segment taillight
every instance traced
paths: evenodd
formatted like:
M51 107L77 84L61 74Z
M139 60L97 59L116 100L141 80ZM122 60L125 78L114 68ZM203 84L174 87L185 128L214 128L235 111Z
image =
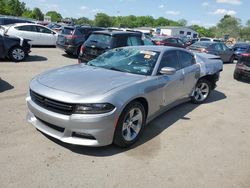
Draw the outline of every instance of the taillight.
M80 53L83 54L85 49L84 45L82 45L80 49Z
M248 57L250 57L250 53L245 53L241 54L241 56Z
M200 51L204 53L205 53L209 52L204 48L203 47Z
M66 38L69 39L74 39L79 37L76 35L67 35Z

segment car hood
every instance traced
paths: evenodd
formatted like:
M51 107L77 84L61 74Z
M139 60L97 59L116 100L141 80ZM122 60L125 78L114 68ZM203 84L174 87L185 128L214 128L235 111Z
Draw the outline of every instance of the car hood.
M146 76L138 75L116 71L84 65L79 65L68 66L61 68L49 71L42 74L37 77L37 81L41 84L54 89L75 94L80 95L86 97L90 97L94 95L102 95L116 88L129 84L134 83L138 81L146 78Z

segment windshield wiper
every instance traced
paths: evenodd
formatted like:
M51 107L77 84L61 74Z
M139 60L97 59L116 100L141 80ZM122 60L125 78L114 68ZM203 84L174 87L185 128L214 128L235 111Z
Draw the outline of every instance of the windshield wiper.
M124 70L118 69L114 67L109 67L108 69L121 72L124 72Z

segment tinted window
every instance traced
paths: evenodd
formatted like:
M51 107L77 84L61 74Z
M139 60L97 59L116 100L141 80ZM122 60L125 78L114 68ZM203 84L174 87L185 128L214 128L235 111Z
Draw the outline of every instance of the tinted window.
M112 37L109 35L102 34L98 34L94 33L96 34L91 34L87 40L86 43L88 45L95 44L99 46L100 47L105 48L110 47L111 43L111 41Z
M115 43L114 41L114 47L120 47L127 46L127 40L126 36L118 35L119 36L115 36L114 39Z
M21 26L15 27L15 29L23 31L36 32L37 31L35 26L33 25L24 25L26 26Z
M187 35L191 35L191 32L187 32Z
M64 27L61 32L63 34L68 35L72 35L74 30L74 28Z
M165 40L166 42L171 43L177 43L177 40L174 38L169 38Z
M184 31L180 31L179 33L182 34L184 34Z
M160 71L163 67L171 67L177 69L175 70L179 70L181 68L179 63L178 61L178 57L176 52L174 51L170 52L166 52L163 56L161 60L161 62L158 70Z
M182 51L177 52L179 53L179 59L181 64L183 68L186 67L193 65L195 63L195 59L194 59L193 55L190 54L190 53Z
M141 40L141 38L136 36L129 36L127 39L127 45L130 46L135 46L142 45Z
M48 29L44 27L39 26L35 26L37 27L37 32L49 34L51 34L51 30Z
M212 46L215 50L220 51L222 51L223 50L221 45L218 43L216 44L215 44Z
M221 46L224 51L225 51L229 49L225 44L221 43L220 44Z

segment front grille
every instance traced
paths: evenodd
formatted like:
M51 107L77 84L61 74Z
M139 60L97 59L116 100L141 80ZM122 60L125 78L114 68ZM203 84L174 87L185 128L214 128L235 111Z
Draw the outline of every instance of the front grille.
M36 117L37 119L47 126L59 132L63 133L65 129L61 127L54 125L40 119L41 118Z
M58 113L67 115L71 115L73 113L75 106L74 104L71 104L58 101L51 99L50 99L39 94L34 92L35 91L30 90L30 95L33 102L34 102L38 105L48 110Z

